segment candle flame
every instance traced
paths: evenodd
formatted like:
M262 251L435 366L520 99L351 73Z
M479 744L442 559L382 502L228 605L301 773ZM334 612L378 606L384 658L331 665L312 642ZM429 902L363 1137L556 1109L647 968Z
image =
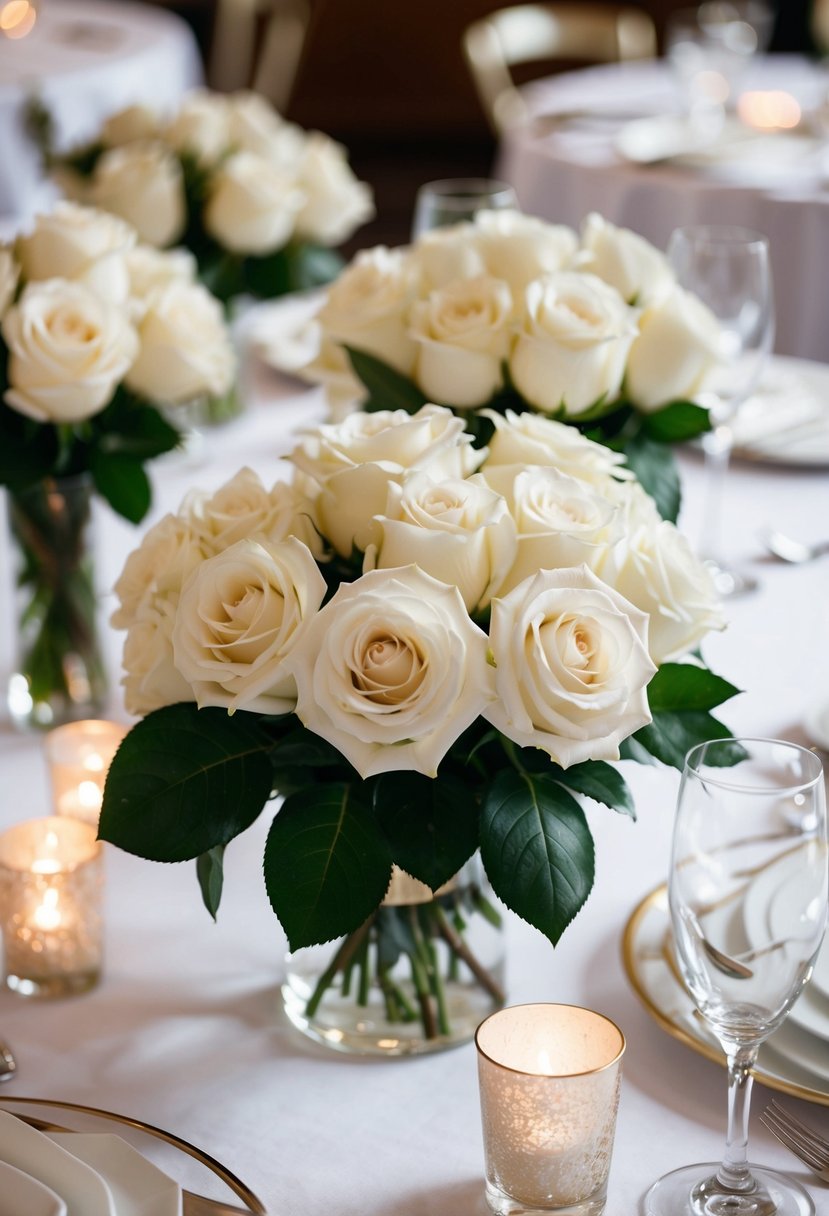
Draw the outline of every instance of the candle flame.
M9 38L14 39L25 37L35 25L37 15L35 7L29 0L8 0L0 8L0 32Z
M52 830L48 830L43 844L44 854L33 861L31 868L34 873L45 874L56 874L63 868L57 855L59 844L57 834Z
M79 805L85 809L100 809L102 802L102 792L99 785L94 781L86 780L80 782L78 788L78 799Z
M105 762L103 756L96 752L91 752L84 757L83 762L83 768L91 772L102 772L105 766Z
M750 91L742 94L737 103L737 112L740 119L746 124L759 130L768 131L794 129L800 121L802 113L800 105L794 96L782 90L770 90L768 91Z
M62 917L58 904L58 889L50 888L45 891L42 902L34 911L32 919L36 927L45 931L55 930L61 925Z

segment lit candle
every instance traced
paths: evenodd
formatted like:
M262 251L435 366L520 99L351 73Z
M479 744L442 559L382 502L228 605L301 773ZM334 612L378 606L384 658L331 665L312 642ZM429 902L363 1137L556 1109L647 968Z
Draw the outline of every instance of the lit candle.
M6 0L6 2L0 5L0 34L10 39L20 39L29 34L34 27L37 19L37 11L34 3L29 0Z
M739 98L737 104L737 114L741 121L747 125L762 131L792 130L797 127L801 119L801 107L796 98L787 92L781 90L745 91Z
M74 817L97 827L107 773L113 757L126 732L126 728L113 722L102 720L85 720L66 724L48 733L45 745L52 785L55 814Z
M573 1006L536 1004L503 1009L484 1020L476 1035L486 1170L486 1196L491 1212L549 1213L586 1203L584 1210L597 1214L604 1210L619 1094L624 1037L611 1021L599 1013Z
M0 928L3 937L6 986L25 996L63 996L88 990L99 980L102 954L102 850L94 827L69 817L51 817L18 823L0 836Z

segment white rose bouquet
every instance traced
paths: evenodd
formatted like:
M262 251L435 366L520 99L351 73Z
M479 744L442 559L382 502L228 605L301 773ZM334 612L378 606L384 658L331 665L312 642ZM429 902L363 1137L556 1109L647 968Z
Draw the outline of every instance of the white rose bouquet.
M666 518L676 520L680 491L669 445L710 429L708 411L692 400L720 358L722 337L717 318L697 299L680 289L664 255L632 231L615 227L594 213L587 217L580 233L511 211L480 212L474 221L427 232L406 249L376 248L361 252L327 291L314 323L320 341L317 355L299 374L325 385L334 417L359 407L371 412L392 403L411 411L436 401L470 417L484 407L496 413L529 411L566 422L623 452Z
M555 942L585 902L594 879L594 846L582 800L634 816L632 796L614 761L655 759L680 767L690 745L730 733L710 712L737 690L705 667L696 652L706 633L724 625L711 578L673 524L664 521L619 454L535 413L495 415L489 447L479 447L453 411L429 403L410 415L402 409L359 414L305 431L291 455L295 478L267 489L248 468L210 497L193 491L130 555L116 589L120 603L112 623L123 629L126 707L140 716L115 757L106 785L100 835L129 851L160 862L196 859L204 901L215 916L221 891L223 851L276 794L285 795L270 828L263 865L268 894L293 949L346 935L315 984L306 985L297 1020L308 1026L329 1001L336 1008L358 966L363 1005L379 1001L394 1024L420 1020L428 1037L448 1036L458 969L496 1001L502 996L465 946L465 926L482 901L463 907L453 877L478 849L493 889L505 904ZM397 891L403 871L426 896L413 921L401 916ZM445 969L435 946L438 940L449 954Z
M36 220L30 232L0 250L0 482L10 493L10 521L24 559L19 579L27 596L21 607L25 633L18 701L19 713L52 726L59 717L102 708L103 671L93 645L94 594L81 538L93 490L129 521L138 523L149 509L151 490L144 463L176 446L181 436L173 421L176 407L198 400L229 395L235 379L235 359L220 305L196 279L192 259L141 246L129 224L107 213L66 202Z
M140 105L113 114L93 141L62 156L54 152L51 118L38 102L31 107L29 122L49 168L69 197L91 203L131 222L144 242L157 247L182 244L196 256L201 279L222 301L244 293L266 298L326 283L340 272L343 262L333 250L374 214L370 187L355 178L343 147L320 132L306 132L282 119L266 99L248 91L227 95L204 90L187 95L178 113L166 118Z

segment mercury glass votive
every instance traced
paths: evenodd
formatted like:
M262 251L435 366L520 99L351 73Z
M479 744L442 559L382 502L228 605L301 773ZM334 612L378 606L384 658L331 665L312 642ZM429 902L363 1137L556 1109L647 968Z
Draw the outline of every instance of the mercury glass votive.
M607 1017L582 1007L551 1004L531 1004L506 1008L491 1015L479 1026L476 1037L486 1173L486 1199L490 1211L498 1216L533 1216L549 1212L565 1216L597 1216L604 1211L620 1088L624 1035Z
M0 835L0 929L3 938L5 981L8 988L27 997L57 997L81 993L93 987L100 977L103 933L102 910L103 881L102 848L94 827L72 818L55 816L18 823Z
M126 727L110 721L92 719L72 722L51 731L45 737L45 748L52 787L54 812L58 815L67 815L81 820L97 828L103 797L104 786L108 770L115 753L126 733Z

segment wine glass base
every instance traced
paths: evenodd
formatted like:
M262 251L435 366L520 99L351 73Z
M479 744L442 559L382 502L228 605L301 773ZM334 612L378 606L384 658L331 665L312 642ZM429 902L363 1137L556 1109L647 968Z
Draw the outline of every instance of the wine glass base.
M724 1193L714 1189L719 1162L686 1166L663 1176L647 1191L644 1208L645 1216L815 1216L815 1205L805 1190L793 1178L753 1164L748 1167L758 1186L750 1193Z

